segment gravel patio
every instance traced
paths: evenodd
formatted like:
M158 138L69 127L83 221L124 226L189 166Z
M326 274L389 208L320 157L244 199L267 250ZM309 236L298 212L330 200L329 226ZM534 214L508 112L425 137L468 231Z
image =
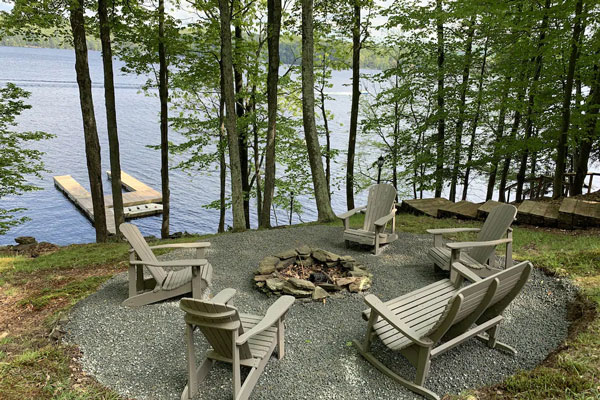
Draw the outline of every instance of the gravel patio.
M74 306L65 329L65 341L78 345L83 353L82 362L85 371L124 396L139 399L178 399L187 380L185 367L183 314L176 300L135 308L122 307L120 303L127 297L127 273L110 278L97 292ZM350 342L355 338L364 339L366 324L359 315L364 308L363 295L345 292L322 303L297 300L286 318L286 355L283 360L271 359L253 392L251 399L411 399L419 397L383 375L358 355ZM212 244L207 256L214 269L212 294L228 287L238 289L233 302L241 311L261 314L276 300L255 289L252 278L260 260L265 256L305 244L343 255L351 255L373 273L373 287L365 293L377 294L384 301L429 284L447 276L435 272L426 254L433 241L430 236L403 233L377 257L358 247L344 248L341 226L306 225L292 228L219 235L209 239ZM574 299L575 291L568 281L547 276L535 269L529 282L505 313L506 319L500 329L499 338L519 351L516 357L489 348L474 339L434 359L425 387L440 393L458 393L466 389L495 383L521 369L530 369L544 359L568 335L567 304ZM217 363L195 398L217 400L231 398L231 370L228 365ZM403 375L413 377L413 369L403 357L389 351L377 340L374 349L380 360ZM208 346L201 334L196 334L198 354L201 358ZM163 257L190 258L193 254L178 250Z

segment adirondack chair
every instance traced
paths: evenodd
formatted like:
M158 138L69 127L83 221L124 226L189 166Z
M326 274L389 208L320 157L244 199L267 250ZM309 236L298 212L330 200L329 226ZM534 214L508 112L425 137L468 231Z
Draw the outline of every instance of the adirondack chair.
M446 270L450 270L450 265L457 261L471 269L480 277L489 276L501 270L498 265L495 254L496 245L506 244L504 264L504 269L512 267L512 230L511 225L517 215L517 208L509 204L502 204L490 212L481 228L464 228L430 229L426 232L433 234L434 246L429 250L428 255L436 267ZM457 233L460 232L479 232L475 242L458 242L443 244L442 239L443 234Z
M370 187L368 197L367 205L350 210L337 216L344 221L344 237L346 248L348 248L350 242L356 242L362 244L374 246L374 255L380 254L380 246L396 240L398 236L395 232L395 215L396 211L395 204L396 190L391 184L378 184ZM363 227L360 229L350 229L349 220L351 216L366 209ZM384 233L385 226L392 220L391 229L391 233Z
M123 223L119 228L131 247L130 251L129 272L129 296L122 304L128 306L140 306L149 304L188 293L192 292L192 297L201 298L210 284L212 277L212 267L204 257L205 249L209 247L211 243L203 242L159 245L150 247L145 240L137 227L133 224ZM159 261L154 254L152 250L169 248L196 248L196 259L188 260L181 260ZM148 270L152 277L144 280L144 267ZM177 268L177 270L165 270L165 267Z
M284 355L284 317L295 300L293 296L283 296L270 306L264 317L241 313L229 303L235 293L235 289L225 289L210 300L183 298L180 303L180 307L185 313L186 328L185 332L187 351L188 382L181 395L182 400L191 399L197 392L199 383L203 381L216 361L232 364L233 374L233 399L238 400L248 399L274 349L278 347L278 358L282 359ZM193 333L196 328L202 332L212 348L208 352L203 363L197 367L193 337ZM251 368L242 384L241 377L241 366Z
M438 400L439 396L423 386L429 371L431 359L473 337L485 341L490 348L496 348L516 355L516 350L508 345L497 341L498 326L503 320L502 313L521 290L528 279L532 269L532 264L526 261L484 279L480 278L469 269L457 262L452 265L454 273L450 279L445 279L384 303L373 294L365 296L365 301L371 308L363 312L363 316L368 322L365 342L353 341L361 355L383 373L409 389L429 399ZM416 369L416 375L413 382L402 378L378 360L370 350L371 343L374 336L378 336L389 349L401 352ZM461 288L465 279L475 282Z

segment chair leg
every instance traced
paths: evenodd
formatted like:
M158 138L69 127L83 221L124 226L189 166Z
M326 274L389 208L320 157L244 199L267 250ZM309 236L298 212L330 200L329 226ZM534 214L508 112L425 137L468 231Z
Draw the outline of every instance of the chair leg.
M380 239L379 234L376 230L375 242L374 247L374 255L378 255L380 252Z
M417 370L416 374L415 383L420 386L423 385L428 375L430 367L430 348L419 348L418 353Z
M278 322L277 333L277 339L278 359L280 360L284 357L285 351L285 342L284 338L285 334L284 322L283 318L280 318Z
M241 369L239 348L236 344L238 334L232 335L233 341L233 358L232 362L233 376L232 387L233 385L233 398L237 399L240 393L241 385Z
M186 324L185 333L187 348L188 374L188 398L191 399L198 389L198 384L196 370L196 363L195 350L193 340L193 328L191 324Z

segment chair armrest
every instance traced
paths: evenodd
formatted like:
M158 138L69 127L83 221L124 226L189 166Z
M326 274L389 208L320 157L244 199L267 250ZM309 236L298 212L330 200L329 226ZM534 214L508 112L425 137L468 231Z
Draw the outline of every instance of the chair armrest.
M469 232L478 232L482 229L478 228L444 228L440 229L428 229L425 231L431 234L448 234L452 233Z
M456 250L481 247L494 246L512 242L512 238L504 238L496 240L489 241L467 242L459 242L447 243L446 246L452 250Z
M459 262L456 262L451 264L451 269L466 279L471 281L472 282L476 282L482 280L482 278L480 277L475 273L470 270L470 269Z
M371 307L371 313L375 312L382 318L408 338L413 342L421 346L430 347L434 344L429 338L421 338L415 331L402 321L399 317L392 313L386 305L378 298L374 295L370 294L365 297L365 303Z
M150 262L139 260L131 260L130 263L132 265L144 265L154 267L183 267L204 266L208 264L208 261L205 259L191 259L189 260L172 260L166 261Z
M279 298L274 304L270 306L262 320L251 329L240 336L236 341L236 345L240 346L248 341L252 337L262 332L272 326L283 317L296 299L292 296L285 295Z
M374 224L375 226L380 227L384 226L395 216L396 212L395 208L391 213L375 221Z
M342 214L336 216L340 219L344 219L348 218L362 210L366 208L367 207L366 205L364 206L358 207L348 211Z
M152 250L158 249L179 248L207 248L211 246L210 242L195 242L191 243L186 243L164 244L162 245L150 246L151 251Z
M224 304L228 304L236 293L236 290L232 288L227 288L222 290L211 299L212 302L217 303Z

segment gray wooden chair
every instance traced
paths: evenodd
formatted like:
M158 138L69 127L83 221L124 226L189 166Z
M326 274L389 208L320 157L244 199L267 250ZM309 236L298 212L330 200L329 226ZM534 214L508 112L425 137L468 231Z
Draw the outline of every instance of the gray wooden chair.
M197 392L199 383L203 381L216 361L220 361L232 364L233 374L233 399L238 400L247 399L251 393L275 348L278 347L278 358L282 359L284 355L284 317L295 300L293 296L283 296L270 306L264 317L248 314L239 313L236 308L228 304L235 293L235 289L225 289L210 300L201 300L186 298L181 300L180 307L185 313L186 331L188 382L182 393L181 400L191 399ZM211 346L203 363L197 367L193 337L193 333L196 328L202 332ZM242 384L241 377L241 366L251 368Z
M203 242L159 245L150 247L145 240L138 228L134 224L122 223L119 228L131 247L130 251L129 272L129 296L122 304L128 306L140 306L183 295L191 292L193 298L201 298L210 284L212 277L212 267L204 257L205 249L209 247L211 243ZM196 259L186 260L180 260L158 261L152 250L169 248L196 248ZM151 274L151 278L144 278L144 267ZM176 268L178 269L165 270L165 268Z
M366 206L356 208L339 215L338 218L342 219L344 223L344 238L346 247L352 242L373 246L375 255L379 254L381 245L389 243L397 239L398 235L395 232L395 219L396 209L395 204L396 190L391 184L378 184L370 187ZM365 209L365 217L363 227L359 229L350 229L349 220L351 216ZM386 225L391 221L391 232L388 233L384 232Z
M374 295L367 295L364 300L371 308L363 312L363 318L368 320L365 342L353 341L361 355L383 373L409 389L429 399L439 399L438 395L423 386L429 371L431 359L475 336L486 342L489 348L496 348L516 354L516 350L497 340L498 325L503 321L502 313L521 290L528 279L532 269L532 264L526 261L484 279L480 278L469 269L457 262L452 265L453 273L450 279L445 279L384 303ZM398 375L378 360L370 350L371 343L375 335L390 349L399 352L417 369L414 381L410 381ZM465 279L475 282L466 286L462 285Z
M512 267L512 230L511 225L517 215L517 208L509 204L503 204L493 209L489 214L481 228L464 228L430 229L426 232L433 234L434 246L429 250L428 255L435 265L444 270L450 270L450 266L455 262L459 261L481 277L490 276L500 270L495 254L496 245L506 244L504 264L504 269ZM441 237L445 234L458 233L461 232L479 232L476 241L470 242L456 242L444 244Z

